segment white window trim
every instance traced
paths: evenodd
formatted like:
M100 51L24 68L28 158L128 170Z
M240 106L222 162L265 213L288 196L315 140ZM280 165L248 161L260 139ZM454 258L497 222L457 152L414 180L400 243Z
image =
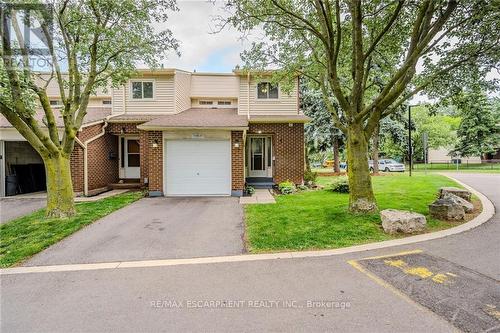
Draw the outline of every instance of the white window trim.
M232 101L230 100L217 100L217 105L220 106L230 106L232 105ZM218 104L222 102L224 104ZM228 103L230 104L227 104Z
M203 106L212 106L214 105L214 101L213 100L201 99L199 100L198 101L198 105ZM204 102L206 103L201 103Z
M276 98L269 98L271 97L263 98L259 98L258 90L259 92L258 85L261 83L266 83L270 84L272 82L268 81L260 81L262 82L257 82L255 86L256 100L263 101L276 101L280 99L281 98L281 94L280 87L279 83L277 83L278 93L278 97Z
M154 101L156 98L156 80L154 79L132 79L134 80L130 80L129 87L129 100L132 101ZM133 83L135 82L152 82L153 84L153 97L151 98L143 98L145 97L139 98L133 98ZM144 94L142 90L143 96Z

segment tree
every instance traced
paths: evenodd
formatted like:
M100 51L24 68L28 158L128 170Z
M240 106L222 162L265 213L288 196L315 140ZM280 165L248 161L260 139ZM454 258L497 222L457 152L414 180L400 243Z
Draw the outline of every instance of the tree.
M483 157L486 154L495 152L500 146L500 128L498 124L500 120L498 116L499 110L495 111L493 102L488 100L487 96L480 88L476 87L472 91L463 93L456 97L456 104L461 116L461 121L457 132L458 140L451 154L456 154L462 156L479 156Z
M324 152L329 149L332 149L334 161L334 172L340 172L340 149L345 139L342 133L339 129L335 128L329 112L323 100L321 92L310 88L305 84L301 84L301 108L305 115L309 116L313 120L305 126L306 146L306 150L313 153L318 152Z
M49 63L49 75L41 75L31 66L30 57L35 57L21 32L20 20L27 24L28 16L24 15L25 5L15 3L2 5L3 14L6 19L2 36L0 71L0 112L15 127L40 155L44 161L47 179L47 215L51 217L65 217L75 214L70 168L70 156L74 147L75 138L85 116L90 95L98 88L105 88L112 84L123 83L133 72L138 61L155 67L167 49L177 49L177 42L168 28L156 33L151 24L156 21L165 22L169 10L177 10L175 0L60 0L44 6L35 1L37 10L29 13L31 20L37 20L41 27L41 39L45 41ZM63 106L60 112L64 123L64 132L60 138L56 122L56 117L48 99L46 88L51 79L57 81ZM44 115L43 124L37 120L36 114L41 109Z
M487 70L499 62L499 11L493 2L484 0L468 1L448 0L375 0L371 1L353 0L308 0L296 1L274 0L230 0L225 4L231 16L221 21L222 25L231 24L244 33L254 29L263 30L267 38L253 44L251 49L243 54L246 66L256 68L280 67L275 80L301 75L311 80L321 91L336 127L342 130L347 138L347 153L350 193L349 207L352 212L371 212L377 209L368 168L368 142L380 120L394 112L412 96L424 90L435 81L445 84L451 73L475 63ZM334 96L340 107L336 110L329 96Z

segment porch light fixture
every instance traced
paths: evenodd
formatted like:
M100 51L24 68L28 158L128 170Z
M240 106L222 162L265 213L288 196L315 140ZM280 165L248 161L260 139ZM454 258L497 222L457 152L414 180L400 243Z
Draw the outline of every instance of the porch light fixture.
M240 146L240 141L239 140L235 140L233 145L235 149L236 148L239 148Z
M158 146L158 141L156 138L153 142L152 146L153 148L157 148Z
M120 133L123 134L124 134L125 130L125 127L122 127Z
M260 130L258 130L257 133L260 134L263 132Z

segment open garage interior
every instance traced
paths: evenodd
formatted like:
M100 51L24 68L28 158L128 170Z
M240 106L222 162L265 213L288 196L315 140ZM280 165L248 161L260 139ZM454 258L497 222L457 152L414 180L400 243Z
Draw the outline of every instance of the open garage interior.
M42 158L31 146L27 141L2 141L2 167L4 175L2 175L2 195L9 196L42 191L46 191L46 181L45 170Z

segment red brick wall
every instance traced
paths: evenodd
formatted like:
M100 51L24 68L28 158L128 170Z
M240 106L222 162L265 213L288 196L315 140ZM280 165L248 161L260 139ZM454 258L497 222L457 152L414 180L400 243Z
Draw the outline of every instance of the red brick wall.
M290 180L298 184L303 182L304 170L304 125L300 123L294 123L291 128L287 122L283 124L250 124L247 134L267 134L272 136L273 154L275 158L273 173L274 181L278 183L286 180Z
M119 177L118 162L118 137L107 133L105 135L89 143L87 150L88 160L88 185L89 191L106 187L112 183L116 183ZM116 157L110 158L111 152Z
M163 136L161 131L148 131L147 134L147 152L148 160L149 186L149 191L152 192L163 192ZM154 144L156 140L158 147L153 147L153 142Z
M244 189L244 185L245 181L244 176L244 154L243 131L231 131L231 159L232 163L231 170L232 173L231 178L231 189L234 191L239 191ZM235 142L239 142L239 147L235 147Z
M137 126L144 122L139 122L137 123L111 123L108 125L107 132L108 132L115 135L124 134L139 134L139 130ZM122 133L122 129L123 129L123 133Z
M84 161L83 163L84 155L83 148L77 143L75 143L74 149L71 155L70 160L71 174L73 186L73 191L78 194L82 194L84 191Z

